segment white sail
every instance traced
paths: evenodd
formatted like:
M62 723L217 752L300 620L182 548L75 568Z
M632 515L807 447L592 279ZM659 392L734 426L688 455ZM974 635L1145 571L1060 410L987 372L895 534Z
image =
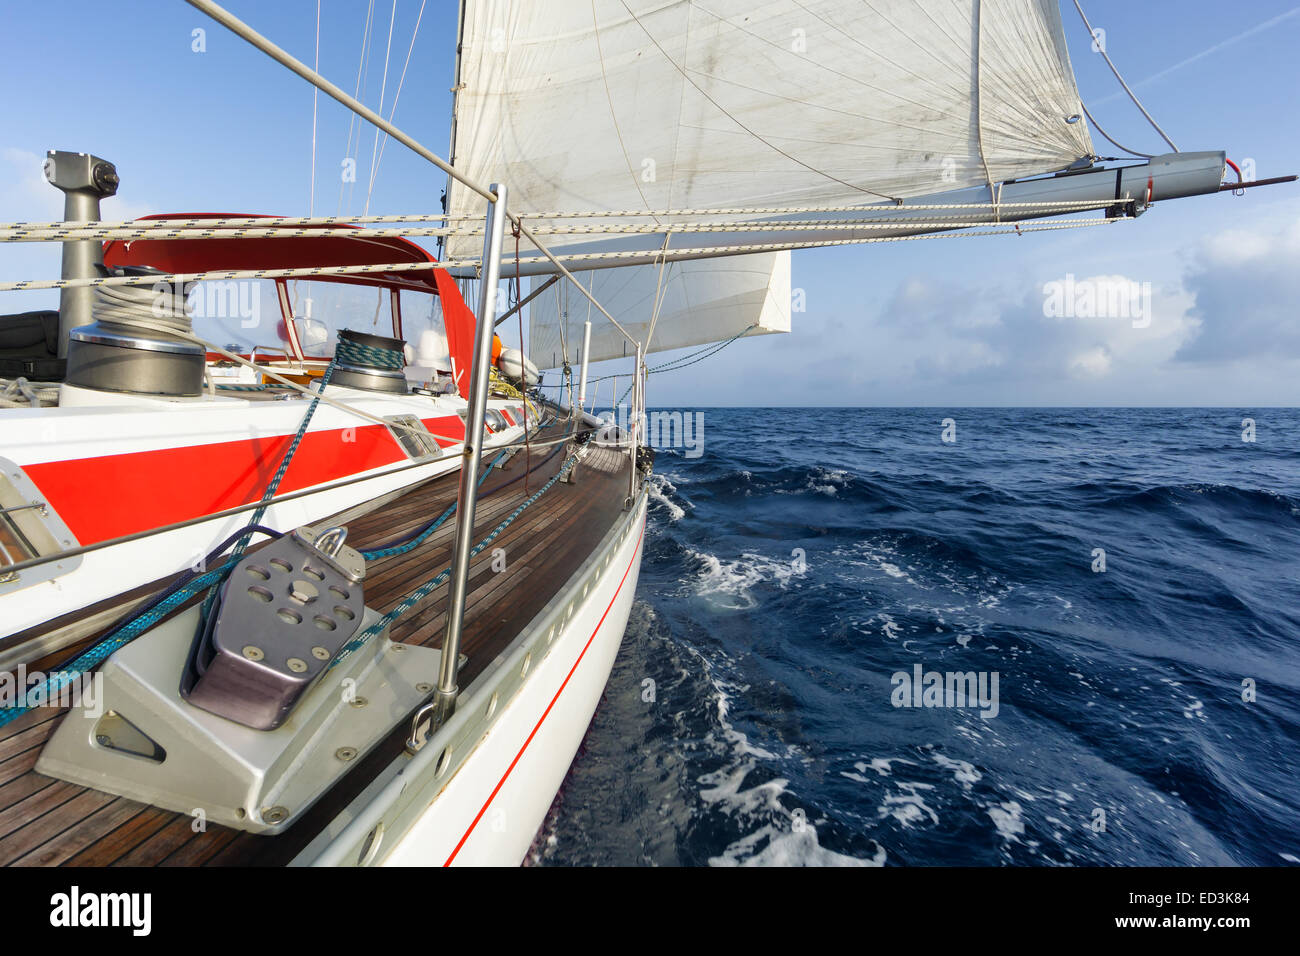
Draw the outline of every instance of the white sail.
M546 0L466 0L456 104L453 164L479 181L509 183L512 208L524 212L856 204L919 196L1061 169L1092 153L1055 0ZM481 198L455 186L448 198L453 215L481 215ZM477 257L480 239L450 240L450 257ZM554 235L547 244L559 246L593 237Z
M790 252L783 252L669 263L664 268L661 302L647 352L668 351L736 337L790 331L791 295ZM571 363L580 361L584 322L591 316L587 300L562 284L542 293L530 305L529 355L540 365L559 368L566 355ZM641 266L579 274L578 278L620 321L637 342L646 342L659 284L659 266ZM592 325L589 361L600 361L628 356L632 348L621 333L597 314Z

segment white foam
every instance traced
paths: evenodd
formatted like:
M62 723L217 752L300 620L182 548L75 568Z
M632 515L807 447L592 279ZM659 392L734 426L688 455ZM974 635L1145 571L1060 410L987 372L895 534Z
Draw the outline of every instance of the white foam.
M982 779L982 774L969 762L957 759L950 758L942 754L931 754L934 761L943 767L954 771L954 779L963 785L964 789L969 790L972 785Z
M885 795L884 802L877 810L880 817L891 816L902 826L909 829L927 819L932 824L937 825L939 821L937 814L925 802L918 790L934 790L933 785L911 782L898 783L899 792Z
M712 866L744 866L749 867L772 866L862 867L879 867L884 865L887 851L878 845L873 858L865 859L841 854L821 846L815 827L805 822L798 830L783 831L771 824L764 826L729 845L720 856L709 858ZM761 850L755 849L766 842Z
M999 834L1005 839L1019 841L1019 836L1025 832L1025 827L1022 815L1022 809L1019 803L1015 801L1007 801L996 807L990 807L987 811L994 823Z
M647 482L646 487L649 499L661 505L668 511L670 522L676 522L682 519L686 513L685 509L669 498L667 494L676 490L669 480L658 474L653 474Z
M786 562L773 560L764 556L746 552L734 561L723 561L714 555L688 548L686 552L701 563L694 586L695 593L710 600L714 605L727 610L747 610L757 606L757 601L750 592L750 588L763 583L774 583L782 588L788 587L792 580L807 572L796 571L793 560Z

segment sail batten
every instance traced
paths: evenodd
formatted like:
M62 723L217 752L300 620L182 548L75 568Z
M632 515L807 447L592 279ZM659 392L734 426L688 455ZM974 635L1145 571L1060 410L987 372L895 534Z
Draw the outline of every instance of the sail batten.
M1055 0L789 0L466 0L456 117L458 166L477 180L509 182L517 210L802 206L903 199L1060 170L1093 153L1081 110ZM449 205L453 215L476 212L478 198L453 185ZM454 257L475 256L474 240L452 240Z

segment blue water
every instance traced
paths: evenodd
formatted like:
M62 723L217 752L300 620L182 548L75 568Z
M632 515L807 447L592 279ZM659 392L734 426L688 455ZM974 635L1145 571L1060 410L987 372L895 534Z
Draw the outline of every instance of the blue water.
M1267 409L705 409L703 455L659 452L640 581L627 634L604 699L531 855L543 864L1287 865L1300 857L1300 411ZM922 671L998 673L998 708L893 706L894 673ZM942 419L956 420L956 442L942 441ZM1255 442L1242 441L1244 417L1256 421Z

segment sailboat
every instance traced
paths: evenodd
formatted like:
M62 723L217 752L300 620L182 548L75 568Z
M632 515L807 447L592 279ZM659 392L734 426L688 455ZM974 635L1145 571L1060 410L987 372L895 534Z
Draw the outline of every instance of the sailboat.
M0 318L0 864L413 865L517 864L525 857L598 705L623 637L642 560L651 454L645 443L647 355L789 331L792 249L1118 225L1167 200L1259 185L1226 179L1224 152L1177 152L1107 161L1097 154L1075 83L1057 1L607 0L544 3L462 0L450 155L444 159L212 1L188 2L447 173L445 210L351 220L185 212L120 223L102 221L99 203L131 180L94 153L50 151L45 175L66 197L62 222L0 224L0 239L63 243L62 277L0 284L0 289L59 289L59 309ZM589 365L616 358L633 366L606 394L628 412L613 424L594 415L600 396ZM529 355L495 353L493 328L529 306ZM559 383L553 395L538 386L529 359ZM411 239L438 238L438 258Z

